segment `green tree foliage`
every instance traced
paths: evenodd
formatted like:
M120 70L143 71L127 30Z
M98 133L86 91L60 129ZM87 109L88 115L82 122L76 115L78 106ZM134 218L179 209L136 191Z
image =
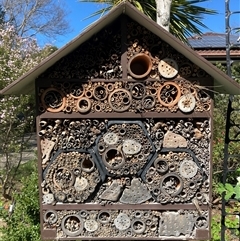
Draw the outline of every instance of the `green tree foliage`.
M1 234L0 240L5 241L40 241L40 225L39 223L40 211L38 195L38 177L36 167L35 167L32 173L22 178L21 184L23 188L19 192L14 194L14 202L15 200L14 210L12 214L5 212L3 219L7 224L1 229L2 236Z
M203 24L204 15L206 14L209 15L216 14L216 11L207 8L201 7L197 4L208 1L209 0L173 0L171 5L170 22L170 32L178 38L184 42L187 42L187 38L193 35L198 35L202 33L200 27L207 29L207 26ZM156 4L155 0L148 0L150 1L142 0L129 0L130 3L153 20L156 21ZM81 2L102 3L103 8L93 13L90 17L101 15L107 12L114 6L119 4L125 0L78 0Z
M215 94L214 99L214 127L213 138L214 136L213 145L214 143L213 150L213 175L216 186L221 180L221 176L223 169L224 147L226 124L227 107L228 105L229 95L225 94ZM240 83L240 63L232 66L231 72L235 80ZM239 154L240 146L240 142L232 142L229 146L229 150L230 154ZM229 168L233 169L237 169L240 167L240 163L236 159L232 159L229 163ZM240 119L239 112L234 112L231 117L232 121L235 121L236 123L240 123ZM229 177L229 182L233 184L236 183L236 176L233 172ZM217 67L224 72L226 72L226 68L223 64L217 63ZM240 103L240 96L235 96L235 108L237 108L237 102ZM234 134L240 131L239 129L233 129Z
M34 115L35 105L33 96L25 95L21 95L19 96L5 96L0 98L0 150L1 166L2 194L5 198L11 199L11 192L15 185L15 176L19 167L23 160L23 151L26 150L29 138L26 134L33 131L35 114ZM0 89L8 85L35 66L43 59L56 49L50 46L46 46L44 49L39 48L35 40L28 38L23 38L18 35L14 27L8 24L0 25Z

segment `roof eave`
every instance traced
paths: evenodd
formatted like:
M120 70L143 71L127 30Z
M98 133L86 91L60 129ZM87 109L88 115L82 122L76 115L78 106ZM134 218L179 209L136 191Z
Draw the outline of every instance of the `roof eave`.
M221 71L185 44L176 38L171 34L162 28L145 15L140 12L128 2L123 2L117 6L112 9L108 14L104 16L99 20L90 25L90 26L77 37L70 42L66 45L51 55L34 68L29 71L24 75L2 90L0 94L26 94L34 90L34 81L37 77L60 59L71 52L84 42L88 40L92 36L99 31L108 24L115 20L119 16L122 14L125 14L145 27L176 49L187 58L204 70L217 81L216 89L217 87L222 85L227 93L236 95L240 93L240 85L235 81ZM219 88L219 91L222 92L222 88ZM30 87L32 83L33 87Z

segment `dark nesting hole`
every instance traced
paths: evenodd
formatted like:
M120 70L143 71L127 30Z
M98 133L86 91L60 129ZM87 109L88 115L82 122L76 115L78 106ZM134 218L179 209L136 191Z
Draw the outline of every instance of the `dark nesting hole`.
M82 163L82 168L85 169L89 170L93 168L94 166L93 162L89 159L85 159Z

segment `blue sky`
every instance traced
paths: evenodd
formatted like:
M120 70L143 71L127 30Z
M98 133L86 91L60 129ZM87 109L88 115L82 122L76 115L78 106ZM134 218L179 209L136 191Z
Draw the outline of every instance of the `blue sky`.
M65 4L68 12L69 12L68 18L67 18L70 24L71 29L70 33L55 39L50 43L56 46L61 47L70 41L79 34L81 33L81 31L94 21L98 19L99 17L92 18L85 20L84 19L91 15L94 12L102 8L103 5L99 3L98 4L88 3L81 3L76 0L65 0ZM205 15L205 18L203 22L210 29L202 29L203 32L212 32L225 33L225 0L209 0L209 1L199 4L200 6L216 10L218 13L217 15L209 16ZM230 10L233 11L240 10L240 0L230 0L231 5L230 6ZM231 18L231 27L240 27L240 14L239 14Z

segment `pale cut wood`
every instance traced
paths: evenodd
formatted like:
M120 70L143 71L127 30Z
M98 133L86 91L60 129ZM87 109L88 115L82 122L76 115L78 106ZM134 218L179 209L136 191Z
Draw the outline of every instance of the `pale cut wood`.
M154 0L156 1L156 5L157 11L156 10L157 17L156 15L157 23L166 30L169 31L170 19L170 15L172 0Z

